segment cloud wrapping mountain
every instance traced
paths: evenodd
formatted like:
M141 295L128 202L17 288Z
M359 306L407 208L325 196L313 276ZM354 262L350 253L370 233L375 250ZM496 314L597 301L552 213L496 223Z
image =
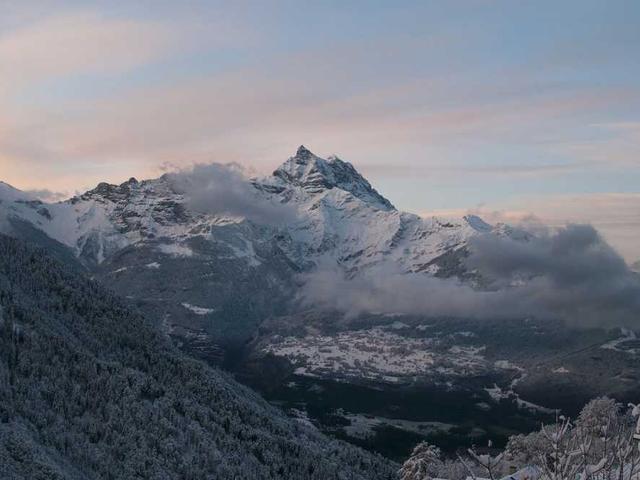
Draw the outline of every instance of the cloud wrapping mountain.
M507 238L482 236L472 239L468 265L493 278L495 287L507 287L519 279L525 279L522 286L504 291L518 291L517 299L532 307L532 312L547 316L557 316L581 325L637 325L640 321L640 277L631 270L619 254L589 225L569 225L550 234L533 236L526 241L515 241Z
M551 233L533 223L522 230L499 223L492 226L473 214L458 218L423 217L399 211L348 163L336 157L321 159L302 146L269 177L250 179L246 171L234 164L198 165L143 182L131 180L120 185L101 184L95 189L58 205L19 201L25 194L2 184L4 230L34 238L40 231L70 248L79 259L111 280L116 271L125 294L149 295L149 280L132 265L165 264L166 273L201 304L177 294L173 297L163 290L159 297L172 306L177 323L192 321L185 317L181 303L197 304L215 310L218 326L223 319L247 336L263 317L272 313L262 309L296 295L302 307L346 312L349 316L364 312L400 313L477 319L540 317L564 320L576 325L636 326L640 309L640 280L591 226L570 225ZM185 274L178 283L177 271L192 272L199 268L207 282L192 285L193 273ZM301 272L299 293L291 292L293 277ZM214 276L220 275L228 289L223 293ZM264 299L253 306L247 300Z
M298 298L303 306L339 310L353 316L363 312L400 313L444 317L487 319L520 317L533 315L548 318L558 318L576 326L637 326L640 319L640 276L631 271L624 261L602 238L593 227L586 225L569 225L555 232L517 239L489 234L476 236L470 239L466 266L481 275L483 288L474 288L456 278L437 278L418 273L403 273L390 263L383 263L353 278L349 278L340 269L323 266L316 271L302 276L303 286Z
M244 217L257 223L271 225L280 225L289 223L296 218L295 209L288 205L284 205L258 196L257 192L250 182L245 170L239 164L231 164L211 163L211 164L195 164L192 168L169 174L169 178L175 190L184 194L189 208L196 212L217 215L226 215Z

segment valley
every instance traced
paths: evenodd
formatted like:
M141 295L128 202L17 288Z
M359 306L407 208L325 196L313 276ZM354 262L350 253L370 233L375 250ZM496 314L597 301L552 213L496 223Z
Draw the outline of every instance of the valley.
M5 184L0 185L0 231L44 248L62 262L113 290L184 352L217 367L223 367L294 418L321 431L399 460L421 439L429 439L448 451L489 440L500 446L513 433L529 431L553 417L557 410L574 415L590 398L609 393L624 402L640 394L637 342L634 331L588 325L578 327L555 317L527 313L529 297L518 292L539 281L537 274L517 271L507 279L469 261L477 242L486 241L516 249L536 243L533 234L503 223L491 225L473 214L458 218L423 217L399 211L347 162L335 157L321 159L303 146L269 176L244 178L220 165L209 179L207 171L168 173L154 180L130 180L119 185L106 184L62 202L44 203ZM221 210L209 195L211 185L221 173L243 197L233 211ZM496 314L474 318L477 311L494 309Z
M383 454L401 457L403 451L421 439L426 439L451 452L465 446L485 444L489 439L499 447L514 433L533 430L541 424L553 421L557 412L575 415L590 398L614 392L619 401L630 401L640 392L634 379L640 374L633 333L629 331L573 330L556 323L527 320L486 322L378 316L350 320L352 330L335 330L335 322L308 315L303 323L312 335L299 333L299 337L274 334L273 330L290 333L286 326L291 324L289 318L262 326L268 333L253 345L249 360L243 366L239 378L260 391L273 403L317 425L321 430ZM387 449L390 443L397 447L395 454Z

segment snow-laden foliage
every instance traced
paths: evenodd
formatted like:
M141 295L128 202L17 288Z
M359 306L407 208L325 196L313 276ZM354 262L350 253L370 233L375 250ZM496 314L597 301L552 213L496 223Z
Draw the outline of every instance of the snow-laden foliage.
M435 477L442 466L441 452L439 448L422 441L413 450L410 457L403 465L400 471L401 480L427 480Z
M395 479L398 466L340 441L328 439L306 424L292 420L222 373L185 356L167 344L150 324L116 297L94 282L74 273L43 253L0 235L0 479L24 480L45 479L172 479L189 480L212 479Z
M428 480L436 478L455 480L468 478L475 479L556 480L637 480L640 476L640 407L633 405L626 407L607 397L601 397L593 400L585 406L575 421L560 415L554 424L542 426L540 430L526 435L518 435L511 437L504 451L496 452L490 446L481 450L473 448L457 456L457 461L448 462L443 459L438 448L424 443L417 446L400 470L401 480Z

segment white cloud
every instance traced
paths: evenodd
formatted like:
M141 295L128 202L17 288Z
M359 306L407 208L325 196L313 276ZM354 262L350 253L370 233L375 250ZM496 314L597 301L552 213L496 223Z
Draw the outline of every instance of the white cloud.
M463 215L469 213L477 214L490 223L503 222L513 224L536 222L553 227L559 227L569 223L587 223L593 225L606 239L628 262L632 263L640 259L640 193L596 193L592 194L574 194L529 196L507 200L503 204L491 206L486 205L470 209L452 209L425 211L421 215Z

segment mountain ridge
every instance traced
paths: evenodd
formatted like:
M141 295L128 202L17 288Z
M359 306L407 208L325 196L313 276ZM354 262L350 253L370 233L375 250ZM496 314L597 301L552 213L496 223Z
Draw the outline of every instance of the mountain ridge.
M324 431L360 441L348 422L371 423L355 414L378 415L382 426L399 415L406 421L440 421L446 418L412 410L412 400L463 396L468 420L477 419L479 398L491 424L516 426L523 410L571 406L594 393L629 390L626 378L613 378L603 387L582 378L582 365L607 376L614 364L634 369L636 350L631 340L596 330L572 331L554 321L532 318L519 306L538 296L531 295L514 305L510 301L485 310L489 317L480 322L474 315L489 299L527 291L523 286L536 275L544 284L546 270L518 271L521 257L538 265L542 254L551 273L559 274L565 259L548 253L558 239L564 252L578 241L576 256L568 259L571 270L586 259L609 262L612 273L621 267L612 252L589 227L568 229L558 237L537 237L506 224L491 225L473 214L456 218L424 217L398 210L349 164L335 157L321 159L302 146L271 175L247 178L234 166L215 164L167 174L148 180L131 179L118 185L103 184L63 202L46 203L9 192L0 204L0 231L35 242L115 291L138 309L183 351L210 364L223 365L294 415L307 415ZM495 283L474 265L475 247L487 241L499 269L510 254L508 274ZM368 404L370 392L384 391L391 405L405 405L409 410L400 414L386 406ZM322 394L318 388L333 392L348 390L359 399L349 407ZM373 443L359 443L399 459L403 448L389 452L382 432ZM539 385L551 381L560 386L553 400L535 396ZM554 348L568 354L549 370L538 365L553 360ZM392 424L414 438L416 423ZM588 284L592 305L600 289ZM465 442L456 429L450 433L459 446ZM300 414L300 399L312 406ZM347 426L335 430L334 416ZM502 407L512 415L499 420ZM545 296L555 289L542 289Z
M312 193L321 193L324 189L338 188L346 191L363 200L378 205L381 209L396 210L390 201L378 193L364 177L349 163L342 160L336 156L331 156L325 160L315 155L302 145L297 150L295 155L291 157L273 172L273 176L287 183L299 186Z
M441 231L442 245L432 245L430 257L421 262L404 262L399 253L394 261L406 264L406 271L420 271L439 254L447 250L460 248L467 238L477 233L490 232L493 227L475 216L465 216L459 219L423 218L398 210L372 187L351 164L334 156L323 160L301 145L296 153L275 170L272 176L250 179L258 194L279 204L295 205L299 217L285 226L282 247L294 262L305 265L310 255L317 258L334 249L339 263L347 263L350 270L359 268L357 258L368 257L376 264L400 243L410 243L409 248ZM40 216L34 215L33 209L13 207L13 211L5 212L4 217L21 217L74 251L79 258L99 265L107 257L127 246L158 238L168 238L179 242L189 237L204 234L217 226L243 223L246 219L225 215L203 215L189 210L184 195L173 186L170 173L158 178L140 181L133 178L118 185L103 182L82 194L61 202L41 205ZM415 260L427 256L427 252L414 250L411 255ZM288 249L286 244L297 243L297 248ZM355 244L349 244L355 236Z
M214 169L171 173L149 180L130 179L118 185L102 183L84 193L57 203L15 201L11 198L0 204L0 231L65 250L97 278L140 303L147 314L166 332L210 356L216 356L208 345L250 338L259 324L269 316L291 313L291 295L299 286L298 274L329 265L354 278L384 263L401 272L440 276L467 276L464 261L471 237L501 232L473 215L456 219L424 218L398 210L348 163L334 156L324 160L302 146L270 176L247 179L239 175L235 167L218 166ZM261 224L260 215L249 218L236 209L231 214L217 207L218 195L207 201L209 193L226 187L230 195L259 214L267 204L271 210L288 209L284 224ZM200 208L192 206L193 188L198 188Z

